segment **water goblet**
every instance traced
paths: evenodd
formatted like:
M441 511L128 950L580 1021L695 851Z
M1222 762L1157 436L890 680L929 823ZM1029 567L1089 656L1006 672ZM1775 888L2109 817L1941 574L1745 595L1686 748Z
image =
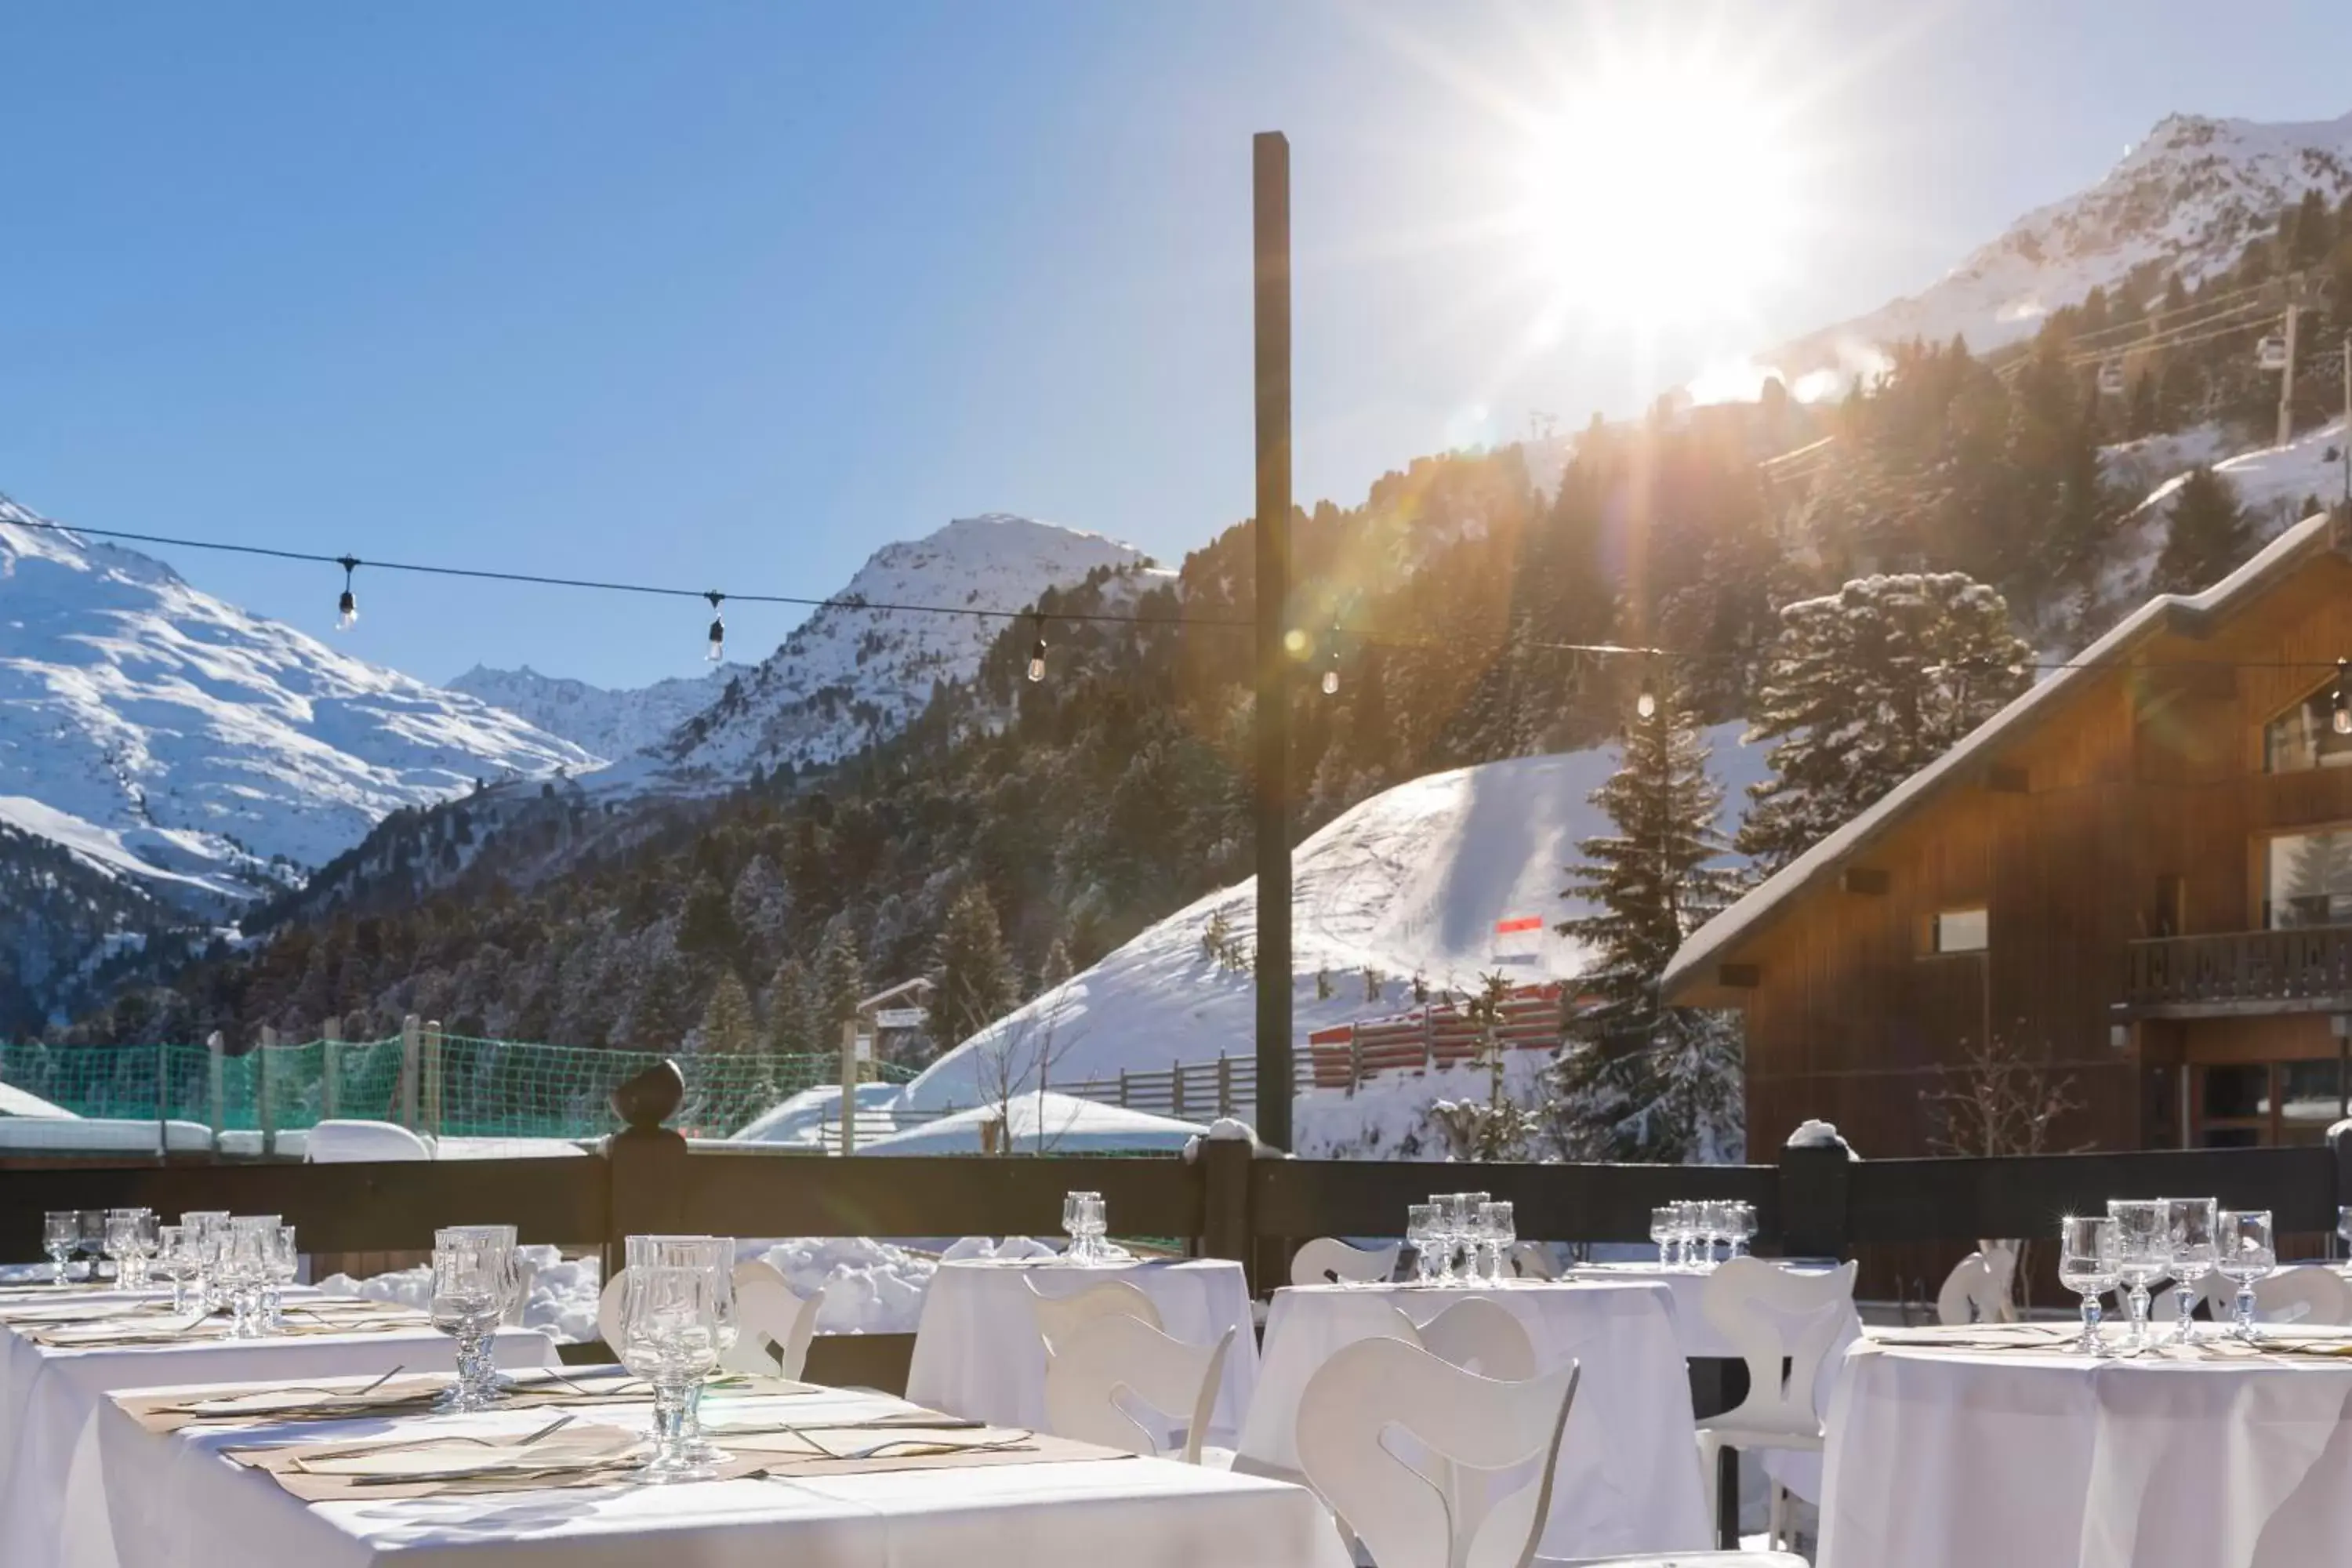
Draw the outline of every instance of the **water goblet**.
M705 1268L649 1264L631 1268L626 1279L622 1358L628 1369L652 1384L654 1392L653 1450L640 1471L641 1479L655 1484L709 1479L716 1471L710 1459L697 1457L688 1426L693 1391L718 1363L714 1274Z
M1506 1258L1517 1239L1513 1204L1507 1201L1491 1202L1480 1205L1480 1223L1489 1257L1488 1278L1496 1284L1505 1282L1508 1277Z
M2150 1285L2166 1277L2171 1264L2165 1203L2157 1199L2110 1199L2106 1205L2108 1215L2115 1222L2119 1279L2128 1288L2125 1298L2130 1322L2128 1348L2135 1352L2149 1345Z
M78 1234L77 1250L85 1259L83 1279L88 1282L96 1283L100 1279L100 1261L104 1255L107 1211L101 1210L78 1211Z
M1107 1214L1103 1198L1098 1192L1081 1193L1080 1218L1086 1251L1084 1261L1089 1265L1111 1261L1107 1241Z
M1436 1277L1435 1251L1442 1225L1439 1205L1430 1202L1407 1205L1406 1240L1414 1249L1416 1279L1423 1284L1434 1283Z
M139 1286L147 1285L152 1261L159 1248L159 1219L152 1209L142 1208L136 1211L137 1218L132 1233L132 1262Z
M1675 1216L1672 1205L1660 1205L1652 1208L1649 1235L1658 1250L1659 1262L1662 1268L1669 1269L1675 1268Z
M68 1260L79 1242L79 1211L44 1211L44 1247L52 1266L52 1284L63 1288L68 1281Z
M300 1258L295 1226L281 1225L267 1235L268 1271L263 1289L263 1307L266 1326L274 1331L284 1328L283 1295L287 1287L294 1283L299 1270Z
M443 1227L436 1234L458 1240L477 1242L491 1248L499 1264L501 1321L519 1321L522 1288L522 1273L516 1226L492 1224ZM490 1342L485 1339L480 1355L473 1364L460 1368L460 1376L470 1384L475 1397L486 1404L495 1402L511 1384L497 1369L490 1352Z
M2168 1198L2164 1199L2169 1267L2176 1297L2177 1325L2173 1342L2187 1345L2196 1337L2191 1313L2198 1297L2198 1285L2215 1264L2219 1204L2215 1198Z
M187 1286L192 1275L188 1258L185 1226L179 1225L158 1226L154 1263L155 1269L172 1289L172 1310L176 1314L188 1310Z
M1753 1239L1759 1228L1757 1213L1754 1204L1738 1200L1731 1205L1732 1219L1731 1256L1735 1258L1749 1255Z
M180 1220L189 1240L194 1268L191 1277L195 1288L195 1305L210 1311L226 1303L226 1300L215 1289L214 1263L219 1237L225 1233L231 1216L226 1211L184 1211Z
M436 1236L431 1266L430 1317L434 1327L455 1340L457 1377L436 1402L436 1410L465 1412L489 1408L489 1402L467 1374L467 1369L477 1364L499 1318L504 1289L501 1261L495 1243Z
M2077 1346L2082 1353L2095 1355L2104 1353L2099 1331L2102 1313L2100 1296L2117 1286L2120 1277L2117 1221L2106 1216L2068 1216L2061 1219L2059 1274L2062 1284L2082 1297L2083 1332Z
M2232 1333L2249 1342L2256 1337L2254 1284L2275 1271L2277 1265L2272 1213L2265 1211L2221 1211L2218 1216L2215 1267L2221 1275L2235 1285Z
M644 1235L626 1238L625 1254L629 1269L675 1268L699 1269L709 1275L712 1322L718 1354L722 1355L736 1342L740 1331L734 1300L731 1239L696 1235ZM705 1389L698 1379L688 1394L687 1405L679 1419L678 1441L687 1458L709 1462L726 1457L707 1440L701 1430L698 1406Z

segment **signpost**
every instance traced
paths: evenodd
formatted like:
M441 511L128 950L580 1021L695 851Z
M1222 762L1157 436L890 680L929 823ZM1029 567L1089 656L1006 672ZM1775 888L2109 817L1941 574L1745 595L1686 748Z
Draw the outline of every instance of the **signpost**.
M919 1006L913 1007L878 1009L871 1017L876 1029L908 1029L919 1027L928 1020L928 1009Z

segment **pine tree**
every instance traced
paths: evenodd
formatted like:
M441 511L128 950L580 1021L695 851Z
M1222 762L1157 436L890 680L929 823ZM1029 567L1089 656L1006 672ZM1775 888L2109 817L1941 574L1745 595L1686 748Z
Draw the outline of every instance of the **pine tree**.
M864 969L856 937L839 921L828 930L817 953L813 1021L821 1032L820 1053L838 1050L841 1025L856 1016L856 1005L864 997Z
M748 1055L756 1048L758 1033L750 1000L744 987L730 971L721 973L706 1005L701 1023L701 1043L704 1052L731 1056Z
M796 958L787 958L779 965L769 987L767 1038L770 1054L779 1057L816 1054L837 1047L837 1040L828 1037L815 1015L813 981L807 966Z
M935 951L933 971L937 1001L933 1013L941 1042L950 1047L964 1040L1013 1008L1017 999L1017 982L1005 952L994 909L983 888L969 884L950 904Z
M1624 734L1621 768L1592 795L1616 830L1582 840L1563 896L1593 906L1593 912L1564 921L1555 929L1587 947L1592 956L1579 984L1589 1001L1570 1018L1568 1045L1554 1070L1553 1128L1563 1151L1574 1157L1678 1161L1735 1158L1742 1119L1739 1045L1736 1019L1659 1004L1658 977L1688 934L1736 896L1739 876L1720 861L1727 847L1716 824L1724 792L1706 772L1707 745L1697 718L1677 691L1666 690L1655 719L1633 721Z
M2006 604L1995 591L1958 573L1880 576L1849 582L1836 594L1784 605L1780 629L1752 704L1748 742L1772 741L1772 777L1750 788L1751 805L1735 844L1765 872L1777 870L1945 752L2026 688L2032 651L2011 629Z
M2184 594L2199 592L2220 580L2242 562L2252 548L2252 528L2227 478L2200 464L2183 481L2168 513L2166 539L2150 584L2159 591Z

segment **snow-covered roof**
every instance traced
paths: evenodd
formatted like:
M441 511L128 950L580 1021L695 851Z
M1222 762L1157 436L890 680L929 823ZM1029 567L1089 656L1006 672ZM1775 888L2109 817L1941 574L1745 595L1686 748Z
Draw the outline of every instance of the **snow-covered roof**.
M2329 518L2321 512L2286 531L2221 582L2193 595L2160 595L2127 616L2060 669L2011 701L1936 761L1913 774L1864 811L1822 839L1689 936L1661 975L1661 990L1668 995L1699 982L1708 966L1737 943L1757 933L1803 891L1827 877L1843 858L1875 838L1947 784L1964 777L1999 745L2020 735L2100 673L2100 668L2129 647L2179 623L2215 614L2271 584L2282 571L2329 540Z
M1017 1094L1002 1109L1010 1129L1012 1152L1068 1153L1127 1151L1180 1152L1192 1137L1206 1133L1202 1125L1050 1091ZM857 1156L969 1154L982 1151L982 1123L999 1120L998 1106L973 1107L858 1146Z

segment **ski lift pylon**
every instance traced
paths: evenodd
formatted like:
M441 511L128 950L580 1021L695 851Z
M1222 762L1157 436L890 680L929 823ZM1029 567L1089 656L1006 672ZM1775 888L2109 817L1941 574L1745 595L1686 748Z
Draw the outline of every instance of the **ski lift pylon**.
M2263 336L2258 344L2258 364L2263 371L2279 371L2287 368L2288 357L2285 339L2277 333Z
M2109 359L2101 364L2097 374L2097 392L2104 396L2119 396L2126 391L2126 378L2123 365L2119 360Z

